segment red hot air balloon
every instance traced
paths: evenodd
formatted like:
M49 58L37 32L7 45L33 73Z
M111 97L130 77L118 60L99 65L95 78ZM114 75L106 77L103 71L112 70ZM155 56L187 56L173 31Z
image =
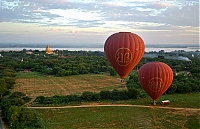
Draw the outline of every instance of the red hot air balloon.
M144 47L144 42L141 37L133 33L129 32L120 32L118 33L112 34L112 35L108 37L104 45L104 51L108 60L116 71L122 80L122 82L125 80L123 80L131 71L138 63L141 59L144 53L145 45Z
M156 105L155 100L156 100L168 89L172 82L173 78L173 72L171 68L166 64L161 62L149 62L151 63L144 64L139 70L138 75L138 79L140 83L143 88L147 93L153 100L153 104Z

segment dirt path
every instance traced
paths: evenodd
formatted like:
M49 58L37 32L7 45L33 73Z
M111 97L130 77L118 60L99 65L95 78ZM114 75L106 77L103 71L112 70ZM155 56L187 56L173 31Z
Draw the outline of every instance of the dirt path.
M153 106L137 105L131 105L117 104L105 105L91 104L93 105L88 105L72 106L63 106L55 107L57 106L53 107L54 106L50 107L28 107L26 108L39 109L54 109L69 108L81 108L96 107L137 107L148 108L157 109L155 108L163 109L167 109L182 110L196 111L200 111L200 108L177 108L171 107Z

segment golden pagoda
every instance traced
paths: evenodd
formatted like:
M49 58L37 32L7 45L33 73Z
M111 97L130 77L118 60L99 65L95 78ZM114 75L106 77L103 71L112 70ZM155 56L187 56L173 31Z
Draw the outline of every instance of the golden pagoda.
M50 46L48 44L46 47L46 54L53 54L53 51L50 50Z

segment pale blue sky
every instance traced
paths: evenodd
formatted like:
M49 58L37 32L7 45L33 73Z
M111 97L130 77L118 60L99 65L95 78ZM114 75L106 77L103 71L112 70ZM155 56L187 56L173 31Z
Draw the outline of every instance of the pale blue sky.
M4 42L31 43L46 43L44 44L52 43L59 44L63 43L68 44L104 44L107 37L114 33L124 31L135 33L141 36L145 42L145 44L199 44L199 0L126 0L0 0L0 43Z

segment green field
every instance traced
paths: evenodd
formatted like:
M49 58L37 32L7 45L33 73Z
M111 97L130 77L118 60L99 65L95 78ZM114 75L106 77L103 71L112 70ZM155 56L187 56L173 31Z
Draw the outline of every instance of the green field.
M169 94L163 95L156 101L158 106L162 106L161 102L164 100L170 100L170 105L167 106L173 107L190 108L200 108L200 93L191 93L189 94ZM134 100L121 101L116 102L119 104L124 103L128 104L141 105L152 105L151 100L151 99L148 95L148 97L141 98L133 101Z
M177 110L161 109L148 108L126 107L93 107L89 108L82 108L60 109L35 109L34 111L43 119L44 127L48 129L55 129L60 128L58 129L79 128L125 128L156 129L180 129L184 128L195 129L199 129L200 127L199 118L200 112L198 111Z
M29 109L36 112L43 120L43 125L48 129L53 129L57 128L61 129L76 128L86 129L91 128L111 128L113 129L118 128L123 129L127 128L138 129L200 129L200 112L199 97L199 93L195 93L191 94L186 94L164 95L162 98L158 100L158 102L165 98L171 98L171 103L167 106L175 109L160 109L157 107L163 107L159 102L157 106L143 107L100 107L65 108L55 109ZM121 101L115 102L113 103L124 104L135 104L146 105L150 105L151 98L142 98L137 100ZM179 109L176 107L182 107L185 109ZM106 104L106 102L102 102L102 104ZM86 104L93 104L91 103L83 103ZM112 103L107 102L108 105ZM191 107L196 107L192 109ZM191 109L188 109L189 106Z
M200 93L192 93L190 94L176 94L162 95L157 101L157 106L151 106L151 97L146 97L134 100L118 101L109 102L109 101L89 103L85 102L80 104L108 104L106 105L119 104L146 105L151 107L117 107L119 106L111 107L98 107L66 108L54 109L56 108L42 109L29 109L34 111L40 117L45 129L67 129L71 128L78 129L76 128L83 129L103 128L116 129L156 129L200 129L200 102L199 104L200 97ZM99 91L104 89L109 90L116 88L120 88L119 78L113 77L103 74L94 74L78 75L74 76L64 77L42 76L36 73L32 72L28 72L26 73L18 73L17 82L13 91L20 91L25 93L31 97L35 97L41 95L47 96L80 93L86 91ZM161 101L166 99L170 100L170 104L166 105L172 109L160 109L157 107L164 107L161 105ZM185 108L183 109L175 109L177 108ZM192 109L186 109L188 108L194 108Z

